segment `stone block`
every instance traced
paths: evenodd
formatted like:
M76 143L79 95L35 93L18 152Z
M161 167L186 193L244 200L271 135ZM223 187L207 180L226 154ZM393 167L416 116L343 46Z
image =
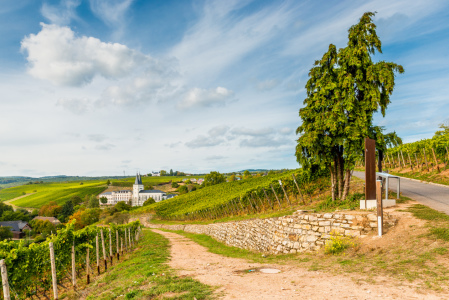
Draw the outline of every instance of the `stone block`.
M324 227L320 227L318 231L322 233L325 232L325 228Z
M378 225L377 222L370 222L370 224L369 224L371 228L377 228Z
M345 235L348 236L359 236L361 235L360 231L356 230L345 230Z
M300 247L300 243L299 242L295 242L293 246L294 249L299 249Z
M352 215L345 215L345 219L348 220L353 220L355 217Z
M315 236L308 236L306 240L308 242L314 242L319 239Z
M331 224L331 222L329 221L320 221L319 224L319 226L330 226Z
M377 215L375 214L368 214L367 216L368 220L373 222L377 222Z
M333 214L331 213L326 213L322 216L327 219L334 217L333 216Z

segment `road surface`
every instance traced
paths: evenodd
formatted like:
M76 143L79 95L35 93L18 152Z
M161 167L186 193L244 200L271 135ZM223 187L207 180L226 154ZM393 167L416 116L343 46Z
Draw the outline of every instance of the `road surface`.
M416 181L401 177L400 180L400 188L402 195L403 195L419 202L424 205L428 206L436 210L441 211L449 215L449 186L445 187L446 186L435 185ZM389 189L395 192L397 187L396 179L390 179L389 184ZM354 171L353 175L361 179L365 179L365 173L363 172Z

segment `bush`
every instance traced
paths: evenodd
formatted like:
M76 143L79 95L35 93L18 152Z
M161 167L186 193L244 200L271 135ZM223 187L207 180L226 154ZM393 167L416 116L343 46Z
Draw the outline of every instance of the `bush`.
M357 245L356 244L352 238L339 235L335 232L331 232L331 236L329 241L326 242L325 247L325 253L327 254L331 254L335 255L339 254L343 252L347 249L351 247L355 247Z
M179 186L179 184L178 183L173 181L171 185L173 189L174 188L178 188Z
M144 202L142 206L145 206L150 205L156 203L154 199L150 197L151 198L149 198Z
M184 194L188 193L188 187L185 185L181 186L176 190L180 193L178 194Z
M44 237L41 235L37 235L34 239L34 243L40 243L46 240L45 237Z

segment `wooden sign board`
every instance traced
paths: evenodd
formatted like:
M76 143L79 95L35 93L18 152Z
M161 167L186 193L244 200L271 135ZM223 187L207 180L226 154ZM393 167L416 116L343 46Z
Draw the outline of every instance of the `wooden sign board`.
M367 138L365 138L365 200L376 200L376 175L375 154L375 140Z

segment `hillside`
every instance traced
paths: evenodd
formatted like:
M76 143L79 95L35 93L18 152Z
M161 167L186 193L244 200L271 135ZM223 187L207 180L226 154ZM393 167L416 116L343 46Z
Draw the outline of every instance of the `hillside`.
M322 190L328 183L314 180L322 174L316 174L312 176L308 173L304 172L300 169L261 177L256 177L238 181L228 182L206 187L177 197L135 210L135 213L141 213L151 211L156 213L159 217L172 219L183 218L188 215L217 209L221 209L225 206L236 201L240 202L241 207L246 206L256 207L265 196L263 189L274 202L276 197L270 185L272 185L281 202L285 202L284 197L284 192L278 181L281 180L286 193L291 196L298 197L298 191L296 185L294 184L292 174L296 177L300 188L303 194L307 194Z
M63 204L67 200L74 196L78 196L82 198L87 195L97 195L106 189L105 181L96 181L87 181L80 185L80 182L62 183L48 183L28 185L24 185L0 190L0 200L1 202L9 200L28 194L28 195L12 202L12 204L21 207L38 208L52 201L54 201L59 204Z

